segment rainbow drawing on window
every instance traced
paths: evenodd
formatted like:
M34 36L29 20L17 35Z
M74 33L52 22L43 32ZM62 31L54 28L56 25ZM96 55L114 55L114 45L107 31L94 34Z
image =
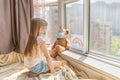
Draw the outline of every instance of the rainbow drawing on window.
M82 35L78 35L74 34L74 36L72 33L71 38L71 47L76 49L83 50L84 46L83 40L83 36Z
M72 43L80 46L83 47L83 41L79 38L77 37L73 39L72 42Z

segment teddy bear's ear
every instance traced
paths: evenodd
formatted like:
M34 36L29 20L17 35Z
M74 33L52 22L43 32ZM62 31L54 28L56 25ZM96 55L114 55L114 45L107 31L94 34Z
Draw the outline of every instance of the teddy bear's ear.
M70 32L67 28L65 31L66 31L66 35L70 34Z

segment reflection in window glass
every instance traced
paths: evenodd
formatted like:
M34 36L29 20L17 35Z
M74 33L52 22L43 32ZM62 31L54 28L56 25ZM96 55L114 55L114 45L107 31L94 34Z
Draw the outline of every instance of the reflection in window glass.
M113 55L117 57L118 56L120 56L120 0L91 0L90 15L90 50L93 51L94 51L101 54L108 55Z
M78 49L79 50L83 50L84 45L83 42L83 0L79 0L81 1L73 2L75 3L66 4L66 24L68 29L70 29L71 37L70 35L71 44L71 48Z
M58 30L58 27L57 29L58 25L58 6L45 6L43 5L47 5L43 2L42 6L40 3L39 5L39 1L44 1L42 0L34 0L34 17L37 18L41 18L45 19L48 23L48 27L46 33L46 38L47 44L53 43L54 42L56 38L56 34Z

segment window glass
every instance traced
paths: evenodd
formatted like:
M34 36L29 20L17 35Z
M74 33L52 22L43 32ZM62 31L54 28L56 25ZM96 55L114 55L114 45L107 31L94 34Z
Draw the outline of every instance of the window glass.
M56 34L58 30L58 6L49 6L45 3L48 1L57 1L58 0L47 0L47 1L45 0L46 1L42 0L34 0L34 17L37 18L41 18L45 19L48 23L48 27L46 33L46 39L45 37L47 44L53 43L54 42L56 38ZM42 5L41 3L42 1Z
M107 55L111 56L120 57L120 0L91 0L90 3L90 51L92 51L100 54Z
M78 1L73 3L66 4L66 25L69 30L70 30L70 34L71 32L69 39L70 37L71 44L71 48L73 48L79 50L83 50L84 48L84 44L83 40L84 42L83 37L83 0Z
M44 0L47 2L55 2L59 0L57 0Z

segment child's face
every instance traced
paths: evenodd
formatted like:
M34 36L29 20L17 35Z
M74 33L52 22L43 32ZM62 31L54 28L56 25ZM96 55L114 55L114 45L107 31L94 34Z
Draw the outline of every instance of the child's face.
M41 26L40 30L39 31L39 35L43 34L45 32L47 28L47 26Z

